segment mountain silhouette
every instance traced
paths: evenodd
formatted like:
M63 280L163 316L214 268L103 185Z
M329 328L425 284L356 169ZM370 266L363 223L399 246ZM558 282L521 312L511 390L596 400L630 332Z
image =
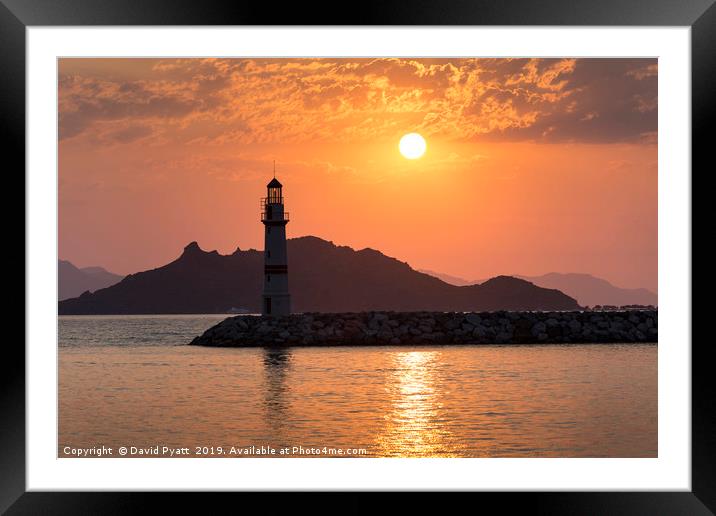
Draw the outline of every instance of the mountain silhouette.
M374 310L416 311L567 310L580 308L575 300L557 290L538 287L527 281L507 276L498 276L479 285L456 287L432 276L414 270L407 264L369 248L357 251L316 237L307 236L288 240L289 281L293 310L297 312L353 312ZM246 251L238 249L230 255L203 251L195 241L186 246L177 260L156 269L129 275L116 285L59 302L59 314L115 314L220 313L238 309L259 313L263 275L263 252L251 249Z
M478 281L470 281L460 277L438 272L432 270L426 269L416 269L420 272L436 277L449 284L457 286L463 286L480 283L484 282L486 280Z
M545 288L557 289L576 299L582 306L609 305L619 306L634 305L650 305L657 306L658 302L657 294L644 288L627 289L615 286L606 280L588 274L576 273L552 273L533 277L523 276L515 276Z
M658 302L657 294L645 288L624 288L618 287L603 279L589 274L579 273L562 273L553 272L538 276L512 275L516 278L523 279L543 288L556 289L572 297L582 306L610 305L615 306L640 305L648 305L657 306ZM420 271L440 279L452 285L460 286L478 284L486 280L467 280L460 277L425 269Z
M58 260L58 296L60 300L76 297L86 291L95 291L110 286L119 282L124 276L111 273L100 267L91 267L79 268L68 261Z

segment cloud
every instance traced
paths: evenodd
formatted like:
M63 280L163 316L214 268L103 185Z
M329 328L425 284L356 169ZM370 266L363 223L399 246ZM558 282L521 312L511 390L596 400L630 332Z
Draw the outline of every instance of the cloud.
M638 80L649 79L657 76L658 72L658 67L657 63L651 63L640 67L628 70L626 74Z
M645 65L643 59L581 59L576 61L573 69L568 73L560 90L562 96L551 103L540 102L537 116L531 124L515 128L509 127L502 132L489 134L488 138L515 140L527 139L549 142L585 142L590 143L643 142L643 134L657 131L657 83L654 65ZM649 69L650 75L636 71Z
M127 144L139 138L167 138L181 144L212 145L230 142L245 143L331 141L365 141L395 136L412 129L454 140L515 140L601 142L642 141L642 134L656 132L657 104L657 68L656 59L327 59L195 59L155 60L140 73L107 73L107 67L73 69L70 62L61 61L59 83L60 139L81 139L102 136ZM115 60L117 69L132 70L133 60Z
M143 125L132 125L109 134L112 140L121 143L130 143L132 142L150 135L152 131L151 127Z
M114 122L123 123L127 121L153 120L167 122L184 117L202 108L203 102L175 87L143 81L131 82L114 82L74 76L60 78L59 109L59 125L60 139L70 138L88 130L100 122Z

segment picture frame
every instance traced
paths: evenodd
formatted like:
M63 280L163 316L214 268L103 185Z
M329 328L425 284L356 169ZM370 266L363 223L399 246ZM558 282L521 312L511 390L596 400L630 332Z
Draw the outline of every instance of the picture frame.
M712 0L681 2L655 0L647 5L637 0L601 2L553 0L539 3L526 1L427 3L371 2L347 15L340 15L301 5L288 5L279 9L274 6L247 6L221 2L195 3L160 0L128 1L57 0L53 2L0 0L0 44L5 80L0 83L3 142L17 167L25 167L25 29L32 26L195 25L316 25L319 20L322 25L456 25L673 26L691 26L692 118L692 170L699 168L706 172L707 124L715 115L713 85L716 81L716 8ZM552 514L710 514L716 512L716 438L712 402L714 389L710 377L708 341L697 339L692 348L692 490L688 492L657 492L521 493L480 493L480 497L507 510L525 509ZM11 514L78 514L121 514L150 511L152 503L161 503L163 511L174 505L185 510L205 510L220 499L207 500L207 493L196 494L189 500L187 495L136 493L27 492L25 482L26 436L25 411L25 350L7 343L3 369L0 408L4 421L0 428L2 443L0 509ZM353 493L342 503L348 511L369 510L374 502ZM320 495L314 494L300 499L299 503L315 507ZM418 496L407 505L425 506ZM225 502L228 496L256 497L244 493L219 497Z

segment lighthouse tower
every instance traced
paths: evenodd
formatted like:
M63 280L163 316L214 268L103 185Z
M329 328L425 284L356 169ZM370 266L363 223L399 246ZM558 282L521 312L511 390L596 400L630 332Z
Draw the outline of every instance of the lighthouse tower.
M264 285L262 299L262 315L290 315L290 298L288 288L287 263L286 226L289 220L289 214L284 211L284 204L282 192L282 185L275 177L267 184L267 196L261 200L261 220L265 227L265 250Z

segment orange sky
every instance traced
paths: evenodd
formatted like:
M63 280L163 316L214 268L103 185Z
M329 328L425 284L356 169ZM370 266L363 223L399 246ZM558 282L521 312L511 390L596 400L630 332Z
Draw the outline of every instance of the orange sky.
M657 67L655 59L179 59L62 59L59 68L59 256L79 266L99 265L121 274L157 267L177 258L185 244L195 239L203 249L222 252L263 247L263 227L259 221L259 205L275 158L291 218L287 236L314 235L358 249L369 246L414 266L478 280L500 274L535 275L553 271L591 273L625 287L657 288ZM408 161L397 152L400 136L413 130L425 136L429 148L423 158Z

